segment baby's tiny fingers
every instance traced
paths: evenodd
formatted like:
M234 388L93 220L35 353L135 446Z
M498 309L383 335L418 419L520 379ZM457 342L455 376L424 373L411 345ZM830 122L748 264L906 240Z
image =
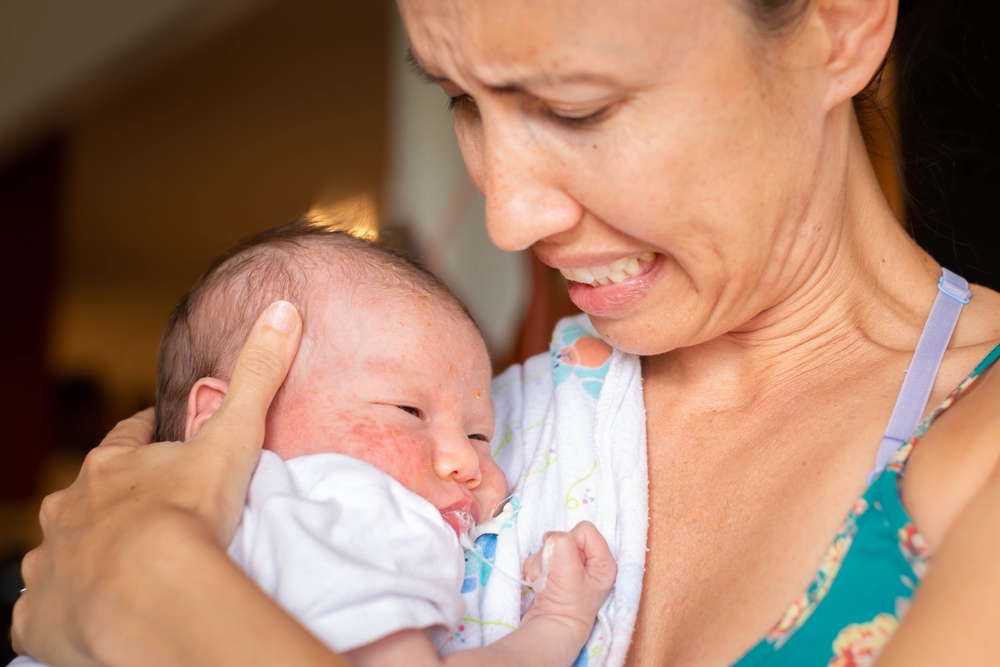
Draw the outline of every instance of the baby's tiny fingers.
M541 573L542 568L541 561L541 552L536 552L527 558L524 563L523 572L524 579L529 582L533 582L537 581Z
M583 521L576 525L571 532L574 536L586 569L592 578L602 586L610 588L613 584L617 573L617 564L604 537L593 524L587 521Z
M610 556L610 550L606 540L593 523L586 521L582 521L571 529L570 533L575 538L577 545L587 561L594 557L603 558L605 555Z

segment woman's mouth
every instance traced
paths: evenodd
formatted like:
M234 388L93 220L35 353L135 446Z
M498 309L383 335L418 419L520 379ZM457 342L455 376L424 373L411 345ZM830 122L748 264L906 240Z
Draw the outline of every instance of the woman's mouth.
M572 301L583 311L593 316L614 316L642 297L651 286L660 272L658 269L663 263L657 253L643 252L618 259L605 265L574 269L561 269L561 273L567 278L569 295Z
M567 280L595 287L621 283L631 277L638 276L649 271L656 258L656 254L652 252L644 252L617 259L611 263L599 266L571 269L561 269L561 273Z

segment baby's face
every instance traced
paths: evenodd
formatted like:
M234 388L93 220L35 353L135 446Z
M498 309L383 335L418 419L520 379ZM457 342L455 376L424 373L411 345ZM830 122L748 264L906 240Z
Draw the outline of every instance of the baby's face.
M491 368L485 345L473 325L439 305L433 297L400 296L371 300L363 306L351 305L333 290L320 289L309 298L307 332L295 362L268 415L266 447L285 459L307 454L331 452L352 456L379 468L434 505L459 533L465 516L477 522L489 520L509 491L505 477L489 453L495 423L490 393Z

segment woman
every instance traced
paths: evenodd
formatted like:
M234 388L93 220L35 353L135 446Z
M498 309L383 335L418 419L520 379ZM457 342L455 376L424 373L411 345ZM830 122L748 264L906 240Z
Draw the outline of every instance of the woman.
M988 371L882 474L872 468L896 447L879 445L942 277L940 266L909 239L885 203L868 160L851 101L879 69L893 37L897 0L674 0L638 2L400 0L416 63L454 100L456 131L470 172L486 199L491 238L503 249L532 248L543 262L569 273L571 296L612 346L642 356L650 481L647 567L630 665L788 664L790 628L812 639L794 664L870 664L882 643L900 625L877 665L989 664L1000 648L1000 570L994 566L1000 546L1000 420L995 411L1000 379ZM223 551L235 523L262 433L265 410L293 355L302 325L287 305L267 311L249 340L224 408L193 441L141 447L152 435L148 412L120 424L91 456L73 487L48 499L41 513L46 541L24 561L27 591L15 609L15 637L22 647L53 664L342 664L271 603L228 561ZM1000 295L950 278L940 284L948 303L967 300L937 374L930 370L925 414L965 378L1000 340ZM893 609L868 609L868 593L887 581L916 587L930 551L935 559L911 607L903 594ZM642 253L656 253L638 276L604 286L593 281L593 269ZM892 531L880 542L859 519L873 500L865 485L870 470L896 515L874 500ZM878 580L864 566L849 574L843 554L853 538L857 554L891 570Z

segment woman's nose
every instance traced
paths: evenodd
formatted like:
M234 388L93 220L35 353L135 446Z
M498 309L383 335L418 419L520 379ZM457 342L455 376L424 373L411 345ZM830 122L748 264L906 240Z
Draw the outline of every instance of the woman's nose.
M467 436L462 433L461 437L453 436L442 438L436 443L433 463L436 475L443 480L451 479L470 488L477 486L481 480L481 474L478 457Z
M537 241L571 229L580 221L584 211L579 203L560 186L571 176L563 173L561 156L554 146L547 143L545 134L532 132L521 115L509 109L484 110L479 147L479 164L474 167L480 170L477 178L486 200L486 224L491 239L499 248L512 251L528 248Z

